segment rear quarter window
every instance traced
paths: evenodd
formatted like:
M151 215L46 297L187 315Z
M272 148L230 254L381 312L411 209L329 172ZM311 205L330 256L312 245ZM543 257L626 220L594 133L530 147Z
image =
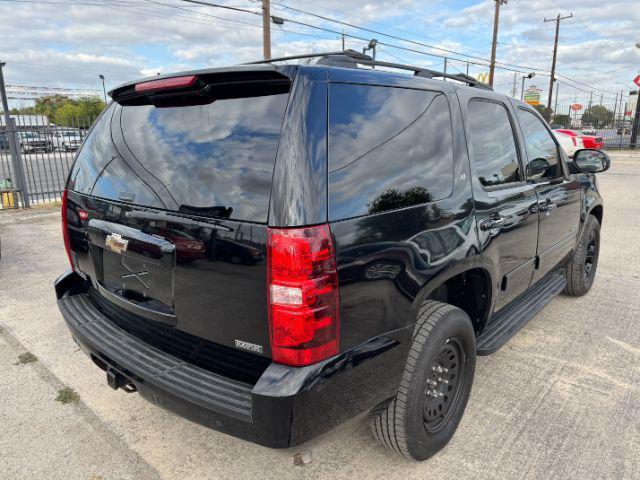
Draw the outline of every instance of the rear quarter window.
M330 88L329 117L329 218L333 221L391 210L434 201L450 196L453 186L453 147L451 119L447 98L438 92L389 87L343 84L332 84Z

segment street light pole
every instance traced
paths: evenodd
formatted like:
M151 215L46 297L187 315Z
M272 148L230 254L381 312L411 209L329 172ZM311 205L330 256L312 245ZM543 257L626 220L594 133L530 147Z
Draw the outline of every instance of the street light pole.
M105 76L101 74L99 76L100 80L101 78L103 88L103 92L104 100L105 104L107 104L107 98L105 84Z
M369 50L373 51L372 52L372 59L375 63L376 55L376 47L378 42L377 39L372 39L367 46L363 47L363 54L367 54L365 53ZM375 65L372 65L372 68L375 69Z
M523 75L522 78L521 96L520 100L523 101L524 99L524 85L525 79L530 79L534 77L536 75L533 72L526 75Z

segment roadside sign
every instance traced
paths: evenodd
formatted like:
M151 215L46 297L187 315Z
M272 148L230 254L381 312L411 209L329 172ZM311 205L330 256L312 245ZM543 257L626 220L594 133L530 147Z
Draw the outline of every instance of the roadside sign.
M540 97L541 91L538 87L534 86L530 86L524 93L524 101L530 105L535 106L540 105Z
M639 88L640 86L640 75L638 75L633 81Z
M571 110L575 111L579 111L582 110L583 106L583 105L575 103L577 104L571 104Z

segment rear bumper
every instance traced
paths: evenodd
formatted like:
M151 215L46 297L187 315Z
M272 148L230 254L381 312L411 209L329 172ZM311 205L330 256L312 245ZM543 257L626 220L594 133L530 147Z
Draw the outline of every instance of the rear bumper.
M59 308L74 338L81 348L97 365L106 370L112 386L133 385L144 398L164 408L205 426L270 448L286 448L300 445L330 430L339 424L367 410L394 394L397 390L407 353L404 342L394 335L375 338L337 356L315 365L298 368L271 363L255 384L244 383L203 369L172 356L146 343L118 327L95 306L86 292L87 285L76 273L68 272L57 280L55 285Z

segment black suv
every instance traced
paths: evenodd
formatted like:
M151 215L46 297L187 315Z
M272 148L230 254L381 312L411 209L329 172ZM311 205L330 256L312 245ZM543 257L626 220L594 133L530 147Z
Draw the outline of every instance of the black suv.
M560 291L577 297L589 291L596 271L603 207L593 174L610 167L606 153L580 150L570 164L542 117L526 104L496 93L469 77L382 62L349 51L321 56L315 64L297 65L256 64L154 77L112 90L113 101L95 124L76 157L63 198L63 232L71 269L55 282L58 304L76 342L106 374L110 386L138 393L156 404L214 429L276 449L297 446L366 411L375 437L386 446L407 457L422 461L441 449L453 435L469 398L476 356L495 352Z

